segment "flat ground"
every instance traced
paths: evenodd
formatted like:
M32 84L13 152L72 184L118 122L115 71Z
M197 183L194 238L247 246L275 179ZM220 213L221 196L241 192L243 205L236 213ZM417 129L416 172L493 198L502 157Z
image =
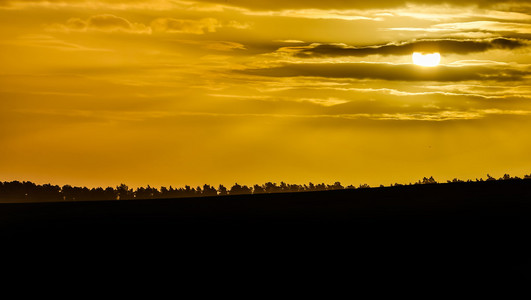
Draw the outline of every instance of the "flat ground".
M493 282L525 283L531 278L530 249L528 243L531 226L531 180L509 180L504 181L427 185L315 192L149 200L0 204L0 234L7 243L28 243L38 252L46 248L67 253L74 251L88 251L92 253L112 253L124 256L143 253L155 261L159 259L167 261L168 257L178 260L179 269L189 272L203 272L230 268L249 274L274 272L276 277L297 278L325 278L339 281L357 279L382 281Z

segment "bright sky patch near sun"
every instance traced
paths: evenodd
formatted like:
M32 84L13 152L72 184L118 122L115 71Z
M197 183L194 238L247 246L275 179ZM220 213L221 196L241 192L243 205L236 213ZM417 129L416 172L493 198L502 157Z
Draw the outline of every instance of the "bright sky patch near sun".
M423 54L418 52L414 52L412 55L412 59L414 64L421 66L429 67L433 67L438 66L441 60L441 56L439 53L435 53Z
M251 184L269 181L297 183L318 182L372 185L413 182L428 175L442 181L456 177L464 179L493 176L530 174L531 164L531 67L530 63L531 7L528 1L398 1L276 1L226 0L182 1L157 0L139 1L95 0L0 0L0 180L29 180L40 183L104 186L125 183L131 186L148 185Z

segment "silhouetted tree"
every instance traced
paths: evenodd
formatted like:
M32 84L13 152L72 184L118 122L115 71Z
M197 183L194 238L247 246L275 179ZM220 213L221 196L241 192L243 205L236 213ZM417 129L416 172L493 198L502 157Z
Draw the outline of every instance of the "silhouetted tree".
M340 182L335 182L334 185L328 185L328 190L337 190L344 189L344 188L341 184Z
M202 190L200 186L197 186L195 190L195 196L201 196L202 194Z
M104 191L104 200L116 200L118 194L116 190L111 187L107 187Z
M63 197L63 200L68 201L75 201L75 194L74 189L72 186L68 185L64 185L62 188L61 192Z
M250 194L251 193L251 189L245 185L242 186L236 183L232 186L232 187L229 192L230 195L246 194Z
M509 180L514 179L508 174L503 174L505 175L501 178L499 179L502 180Z
M465 181L461 180L460 180L456 178L454 178L454 179L450 181L451 180L446 181L449 183L462 183Z
M437 181L431 176L430 178L424 177L421 183L422 184L437 184Z
M195 190L189 186L187 185L186 184L183 192L185 198L186 197L191 197L195 196Z
M126 185L122 183L121 185L117 186L116 190L117 192L117 200L123 200L132 199L134 195L133 190L131 189Z
M291 192L297 192L304 191L304 189L301 185L295 184L288 184L287 187L288 187L288 191Z
M318 183L315 187L315 190L319 191L323 191L327 189L326 185L323 183L319 184Z
M90 189L89 194L89 199L87 200L91 201L106 200L105 197L105 191L103 188L99 187L95 188Z
M266 183L265 183L263 187L264 187L265 192L270 193L282 192L281 191L281 189L276 183L268 182Z
M216 196L217 194L217 190L213 187L209 185L205 184L203 187L203 190L202 195L205 196Z
M218 194L221 195L228 195L228 192L226 187L220 184L218 188Z
M141 187L137 188L135 192L134 193L134 198L139 199L152 199L157 198L160 196L160 192L155 188L149 185L145 188Z
M266 191L261 185L255 184L253 187L253 194L258 194L265 193Z

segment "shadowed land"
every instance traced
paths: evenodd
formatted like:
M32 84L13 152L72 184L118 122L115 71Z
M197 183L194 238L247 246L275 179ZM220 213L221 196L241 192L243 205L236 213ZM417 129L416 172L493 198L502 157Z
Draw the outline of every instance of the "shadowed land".
M299 276L321 276L346 270L353 276L370 280L436 280L519 283L530 280L528 239L531 226L531 179L478 182L416 185L366 189L289 193L220 196L193 198L108 201L0 204L0 226L4 240L30 240L37 243L83 243L87 245L110 245L135 243L136 250L149 248L155 253L169 247L173 256L184 258L180 268L195 270L198 264L209 270L212 266L274 271L278 268L287 268Z

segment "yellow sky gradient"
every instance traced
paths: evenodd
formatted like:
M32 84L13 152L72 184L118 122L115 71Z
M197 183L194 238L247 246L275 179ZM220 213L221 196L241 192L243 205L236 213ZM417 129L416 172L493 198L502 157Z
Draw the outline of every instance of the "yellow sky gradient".
M531 6L528 1L350 1L261 1L241 0L181 1L159 0L135 1L101 0L0 0L0 181L22 180L63 185L112 186L122 183L138 186L261 184L268 181L296 183L341 181L344 185L407 183L432 175L436 180L486 178L486 173L498 178L506 172L519 177L531 172ZM440 52L441 64L435 67L423 67L412 64L411 55L415 52Z

